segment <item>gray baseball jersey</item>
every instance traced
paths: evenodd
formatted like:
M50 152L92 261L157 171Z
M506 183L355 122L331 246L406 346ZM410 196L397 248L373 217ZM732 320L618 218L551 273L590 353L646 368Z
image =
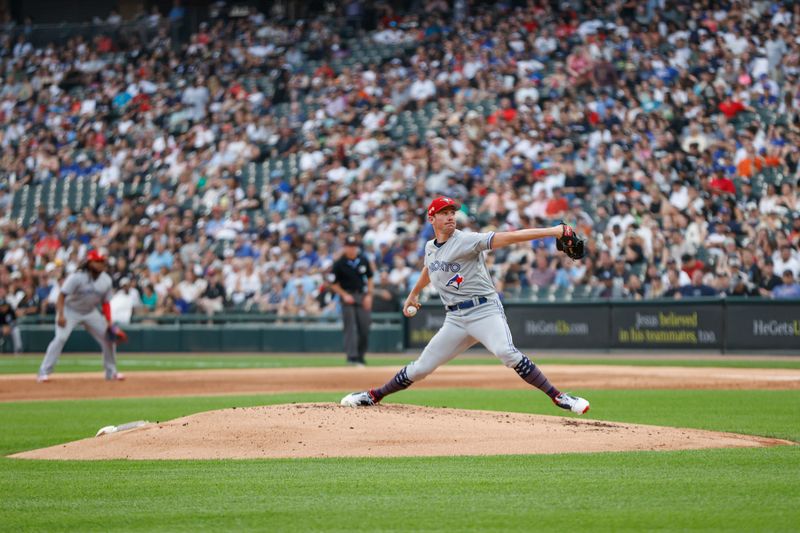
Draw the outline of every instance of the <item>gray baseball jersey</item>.
M77 271L66 278L60 290L65 296L65 307L82 314L86 314L97 308L101 304L110 300L112 296L112 279L107 273L103 272L95 279L86 271Z
M480 296L491 297L496 296L496 289L485 262L485 252L490 249L494 233L465 233L457 229L445 243L438 247L433 240L426 242L424 260L429 272L431 282L437 290L444 305L451 305Z
M491 249L494 232L484 233L467 233L457 230L442 246L436 246L433 241L427 242L425 250L425 264L428 268L431 282L437 290L445 306L452 305L481 297L487 298L484 302L467 308L447 312L444 323L428 344L418 359L406 367L406 378L412 381L418 381L431 373L434 369L450 360L479 341L510 368L515 368L524 357L514 345L501 302L497 296L493 281L485 263L486 252Z

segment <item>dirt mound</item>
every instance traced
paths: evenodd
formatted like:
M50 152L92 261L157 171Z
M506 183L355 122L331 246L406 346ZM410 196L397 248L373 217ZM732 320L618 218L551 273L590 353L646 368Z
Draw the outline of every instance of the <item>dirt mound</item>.
M38 400L238 394L258 394L262 393L361 390L382 384L393 377L399 367L371 367L364 368L315 368L239 369L129 372L125 382L105 382L101 373L56 373L48 384L37 384L33 375L0 375L0 401ZM548 364L541 367L549 379L563 390L600 389L707 389L800 390L800 369L782 369L614 366L596 365L560 365ZM457 365L441 367L424 381L414 384L414 388L431 388L532 389L516 373L498 363L494 365Z
M730 447L761 447L793 443L782 440L719 432L617 423L564 417L395 405L356 409L330 404L291 404L248 408L235 408L200 413L167 422L150 424L133 430L91 438L13 455L17 458L75 460L126 459L138 460L159 459L217 459L327 457L461 456L470 455L544 454L650 450L677 450Z

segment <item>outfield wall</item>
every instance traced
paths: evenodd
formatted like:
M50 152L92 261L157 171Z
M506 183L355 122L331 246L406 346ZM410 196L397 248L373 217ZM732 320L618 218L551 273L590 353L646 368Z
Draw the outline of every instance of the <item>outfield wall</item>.
M169 324L132 324L123 326L129 338L128 342L118 346L119 352L282 352L343 352L342 327L340 323L265 323L261 322L218 324L176 322ZM371 352L398 352L404 350L404 326L400 317L395 323L379 323L371 327L369 344ZM53 325L20 325L25 352L44 352L54 333ZM75 330L64 347L65 352L90 352L99 350L97 343L85 330Z
M634 302L628 301L528 303L505 303L505 312L516 346L522 349L609 350L696 350L726 352L745 351L784 351L800 353L800 301L784 301L741 299L713 300L691 300ZM249 314L243 315L216 315L212 324L205 316L162 317L157 323L136 323L125 326L130 342L120 346L120 351L135 352L342 352L342 324L334 318L312 319L307 317L291 319ZM446 313L439 304L427 303L413 319L405 319L399 314L375 314L370 336L369 351L375 353L422 349L441 326ZM53 323L22 323L23 343L27 352L43 352L53 336ZM97 351L97 343L84 331L75 331L66 345L65 352Z

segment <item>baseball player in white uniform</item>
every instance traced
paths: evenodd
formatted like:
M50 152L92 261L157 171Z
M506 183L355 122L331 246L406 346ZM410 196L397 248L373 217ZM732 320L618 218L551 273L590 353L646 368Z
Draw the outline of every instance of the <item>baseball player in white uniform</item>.
M112 327L110 304L112 293L112 279L105 271L106 257L97 250L89 250L84 267L68 276L61 287L56 306L56 320L55 337L48 346L45 356L38 373L37 381L41 383L48 382L65 344L74 328L80 324L95 338L102 348L106 380L120 381L124 379L123 375L116 370L116 344L110 338L109 332ZM97 309L102 304L102 314Z
M561 236L566 228L561 225L550 228L526 229L508 232L466 233L456 229L455 213L458 205L452 198L440 197L433 200L428 208L428 219L434 228L435 239L426 243L423 269L419 279L404 303L403 312L409 318L420 308L419 294L428 283L432 283L441 297L447 311L444 324L430 341L417 360L400 370L391 380L381 387L347 395L341 401L342 406L374 406L387 395L408 388L479 341L507 366L514 369L522 379L546 393L558 407L580 414L587 412L590 406L588 400L560 391L550 383L541 370L514 346L504 312L485 262L485 252L518 243L544 238ZM410 314L409 307L415 308Z

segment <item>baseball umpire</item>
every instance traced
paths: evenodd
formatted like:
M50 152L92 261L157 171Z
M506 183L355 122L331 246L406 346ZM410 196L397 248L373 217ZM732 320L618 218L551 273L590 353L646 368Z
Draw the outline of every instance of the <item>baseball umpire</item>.
M2 338L0 338L0 354L5 350L5 341L6 337L11 337L13 345L13 350L14 354L19 354L22 350L22 343L20 330L17 324L17 316L15 311L10 304L5 298L0 298L0 325L2 325Z
M374 284L373 277L373 269L367 257L359 251L359 242L357 238L351 235L345 239L343 255L333 264L333 274L335 279L331 286L332 290L340 296L344 328L344 347L347 357L347 363L355 365L364 365L369 335Z
M427 209L428 221L432 224L435 238L427 242L425 248L424 266L419 279L403 305L403 314L410 318L420 306L419 293L431 282L443 301L446 311L444 324L431 340L417 360L403 368L389 381L380 388L350 394L341 399L341 404L354 407L375 405L387 395L408 388L479 341L508 367L513 368L524 381L548 395L556 406L581 415L589 410L588 400L561 391L553 385L535 364L514 346L502 304L496 294L493 282L485 263L485 252L523 242L551 237L557 238L557 248L575 260L584 256L584 243L568 225L564 224L549 228L535 228L504 232L466 233L456 229L456 211L459 205L450 197L440 197L433 200Z
M112 278L105 272L106 258L99 250L90 250L87 254L86 260L79 270L68 276L61 286L56 305L56 321L55 336L48 346L45 356L38 373L37 382L44 383L50 381L50 376L73 329L80 324L95 338L102 348L106 380L122 381L125 377L116 370L116 343L127 339L126 334L112 323L110 300L112 296ZM97 308L102 304L102 316Z

